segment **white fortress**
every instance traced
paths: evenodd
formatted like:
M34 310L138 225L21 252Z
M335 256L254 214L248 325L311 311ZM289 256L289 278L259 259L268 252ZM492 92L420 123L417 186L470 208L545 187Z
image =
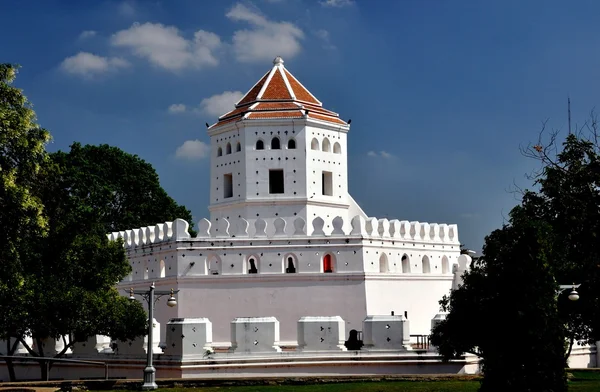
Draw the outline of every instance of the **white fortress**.
M347 146L350 124L328 110L284 67L283 60L278 57L271 68L233 108L208 129L211 142L210 220L202 219L197 225L198 235L190 236L186 222L182 220L111 234L111 238L123 237L133 272L120 285L120 289L145 288L154 281L158 289L179 289L178 305L174 310L158 305L156 318L162 326L172 318L206 317L220 327L212 330L216 345L228 345L230 339L228 325L235 317L275 317L280 321L282 343L289 346L297 345L296 323L303 316L341 316L346 323L345 331L362 330L362 321L369 315L407 315L413 335L429 335L432 319L439 311L439 299L450 291L454 277L453 270L460 254L457 226L372 218L367 216L348 192ZM160 341L166 341L164 330Z
M158 378L400 374L476 372L478 360L470 356L446 364L426 342L432 325L446 316L440 313L438 301L461 282L462 273L469 267L470 256L460 255L457 225L421 223L368 217L348 193L347 138L350 125L328 110L284 68L282 58L275 58L274 65L229 112L207 129L211 140L210 218L198 221L197 236L190 235L187 222L180 220L108 234L110 239L123 238L132 273L117 285L125 296L132 289L148 289L153 282L158 290L178 289L176 308L166 307L164 296L155 306L154 352ZM110 377L140 378L146 362L147 345L142 338L127 342L113 342L106 336L91 336L86 343L76 343L66 356L108 363ZM53 366L52 377L71 379L100 376L103 369L90 365L58 363ZM570 367L594 367L598 362L596 346L576 346L569 359ZM39 364L32 362L16 365L19 379L39 378ZM44 340L45 352L52 355L63 347L61 341ZM5 363L0 361L0 380L8 379ZM27 357L27 351L21 346L17 354Z

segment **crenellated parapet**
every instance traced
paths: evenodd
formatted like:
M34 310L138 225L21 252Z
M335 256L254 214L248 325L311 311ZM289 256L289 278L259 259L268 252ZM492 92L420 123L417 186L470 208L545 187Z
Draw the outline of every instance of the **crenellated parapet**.
M315 237L346 237L346 236L421 242L431 242L447 244L459 244L457 225L442 224L370 218L365 219L357 215L350 222L351 230L344 231L344 219L340 216L325 219L321 217L315 217L308 225L302 217L287 219L279 217L274 219L266 220L261 218L250 220L241 218L230 221L224 218L216 222L212 222L207 219L202 219L197 223L198 233L196 237L192 237L189 232L189 224L184 220L180 219L151 226L111 233L107 236L111 241L122 237L125 248L134 248L154 244L193 239L254 238Z

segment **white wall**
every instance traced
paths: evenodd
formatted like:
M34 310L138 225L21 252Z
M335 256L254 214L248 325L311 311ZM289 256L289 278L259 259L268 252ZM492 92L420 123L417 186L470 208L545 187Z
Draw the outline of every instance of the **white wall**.
M452 275L435 275L413 274L409 276L399 275L386 275L382 274L378 276L367 276L365 284L367 308L368 315L388 315L393 311L399 315L404 315L404 311L408 311L408 319L410 323L410 334L429 335L431 327L431 319L440 311L438 302L444 294L449 294L452 281Z
M177 316L173 316L165 307L157 306L155 316L162 325L166 325L169 317L189 318L194 317L208 317L213 325L213 342L230 342L230 322L237 317L262 317L275 316L280 323L280 337L282 341L295 342L297 338L297 321L304 316L323 316L340 315L346 322L346 330L354 329L361 330L366 311L364 279L358 276L354 279L333 274L321 274L308 276L296 275L266 276L258 274L238 277L218 276L201 279L181 279L178 287L181 291L178 296Z

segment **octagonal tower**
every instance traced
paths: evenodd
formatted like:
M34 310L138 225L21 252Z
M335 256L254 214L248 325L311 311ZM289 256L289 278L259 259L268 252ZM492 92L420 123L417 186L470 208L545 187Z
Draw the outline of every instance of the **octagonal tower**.
M307 223L318 217L324 218L324 225L330 225L333 218L340 215L348 226L351 217L358 215L366 216L348 193L347 137L350 126L335 113L324 108L321 102L302 85L285 67L280 56L273 61L273 66L245 95L235 106L233 110L219 117L218 122L208 128L211 144L210 214L212 223L224 218L230 221L243 218L251 223L260 218L267 222L267 232L277 217L286 218L302 217ZM288 227L285 232L292 235L294 228ZM308 235L313 226L307 225Z

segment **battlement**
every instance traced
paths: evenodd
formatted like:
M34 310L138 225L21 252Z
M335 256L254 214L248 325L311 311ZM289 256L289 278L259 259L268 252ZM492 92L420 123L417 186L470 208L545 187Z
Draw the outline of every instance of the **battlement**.
M280 218L247 220L243 218L230 221L226 219L222 219L214 223L204 218L198 222L198 233L196 237L192 237L189 232L189 224L184 220L180 219L151 226L111 233L107 235L110 240L122 238L126 248L131 248L173 241L194 239L250 238L305 237L360 237L370 239L394 239L410 242L436 243L454 245L459 244L457 224L441 224L370 218L365 219L358 215L351 219L351 231L344 231L344 219L340 216L326 220L321 217L316 217L311 223L309 232L305 220L300 217L290 219Z

